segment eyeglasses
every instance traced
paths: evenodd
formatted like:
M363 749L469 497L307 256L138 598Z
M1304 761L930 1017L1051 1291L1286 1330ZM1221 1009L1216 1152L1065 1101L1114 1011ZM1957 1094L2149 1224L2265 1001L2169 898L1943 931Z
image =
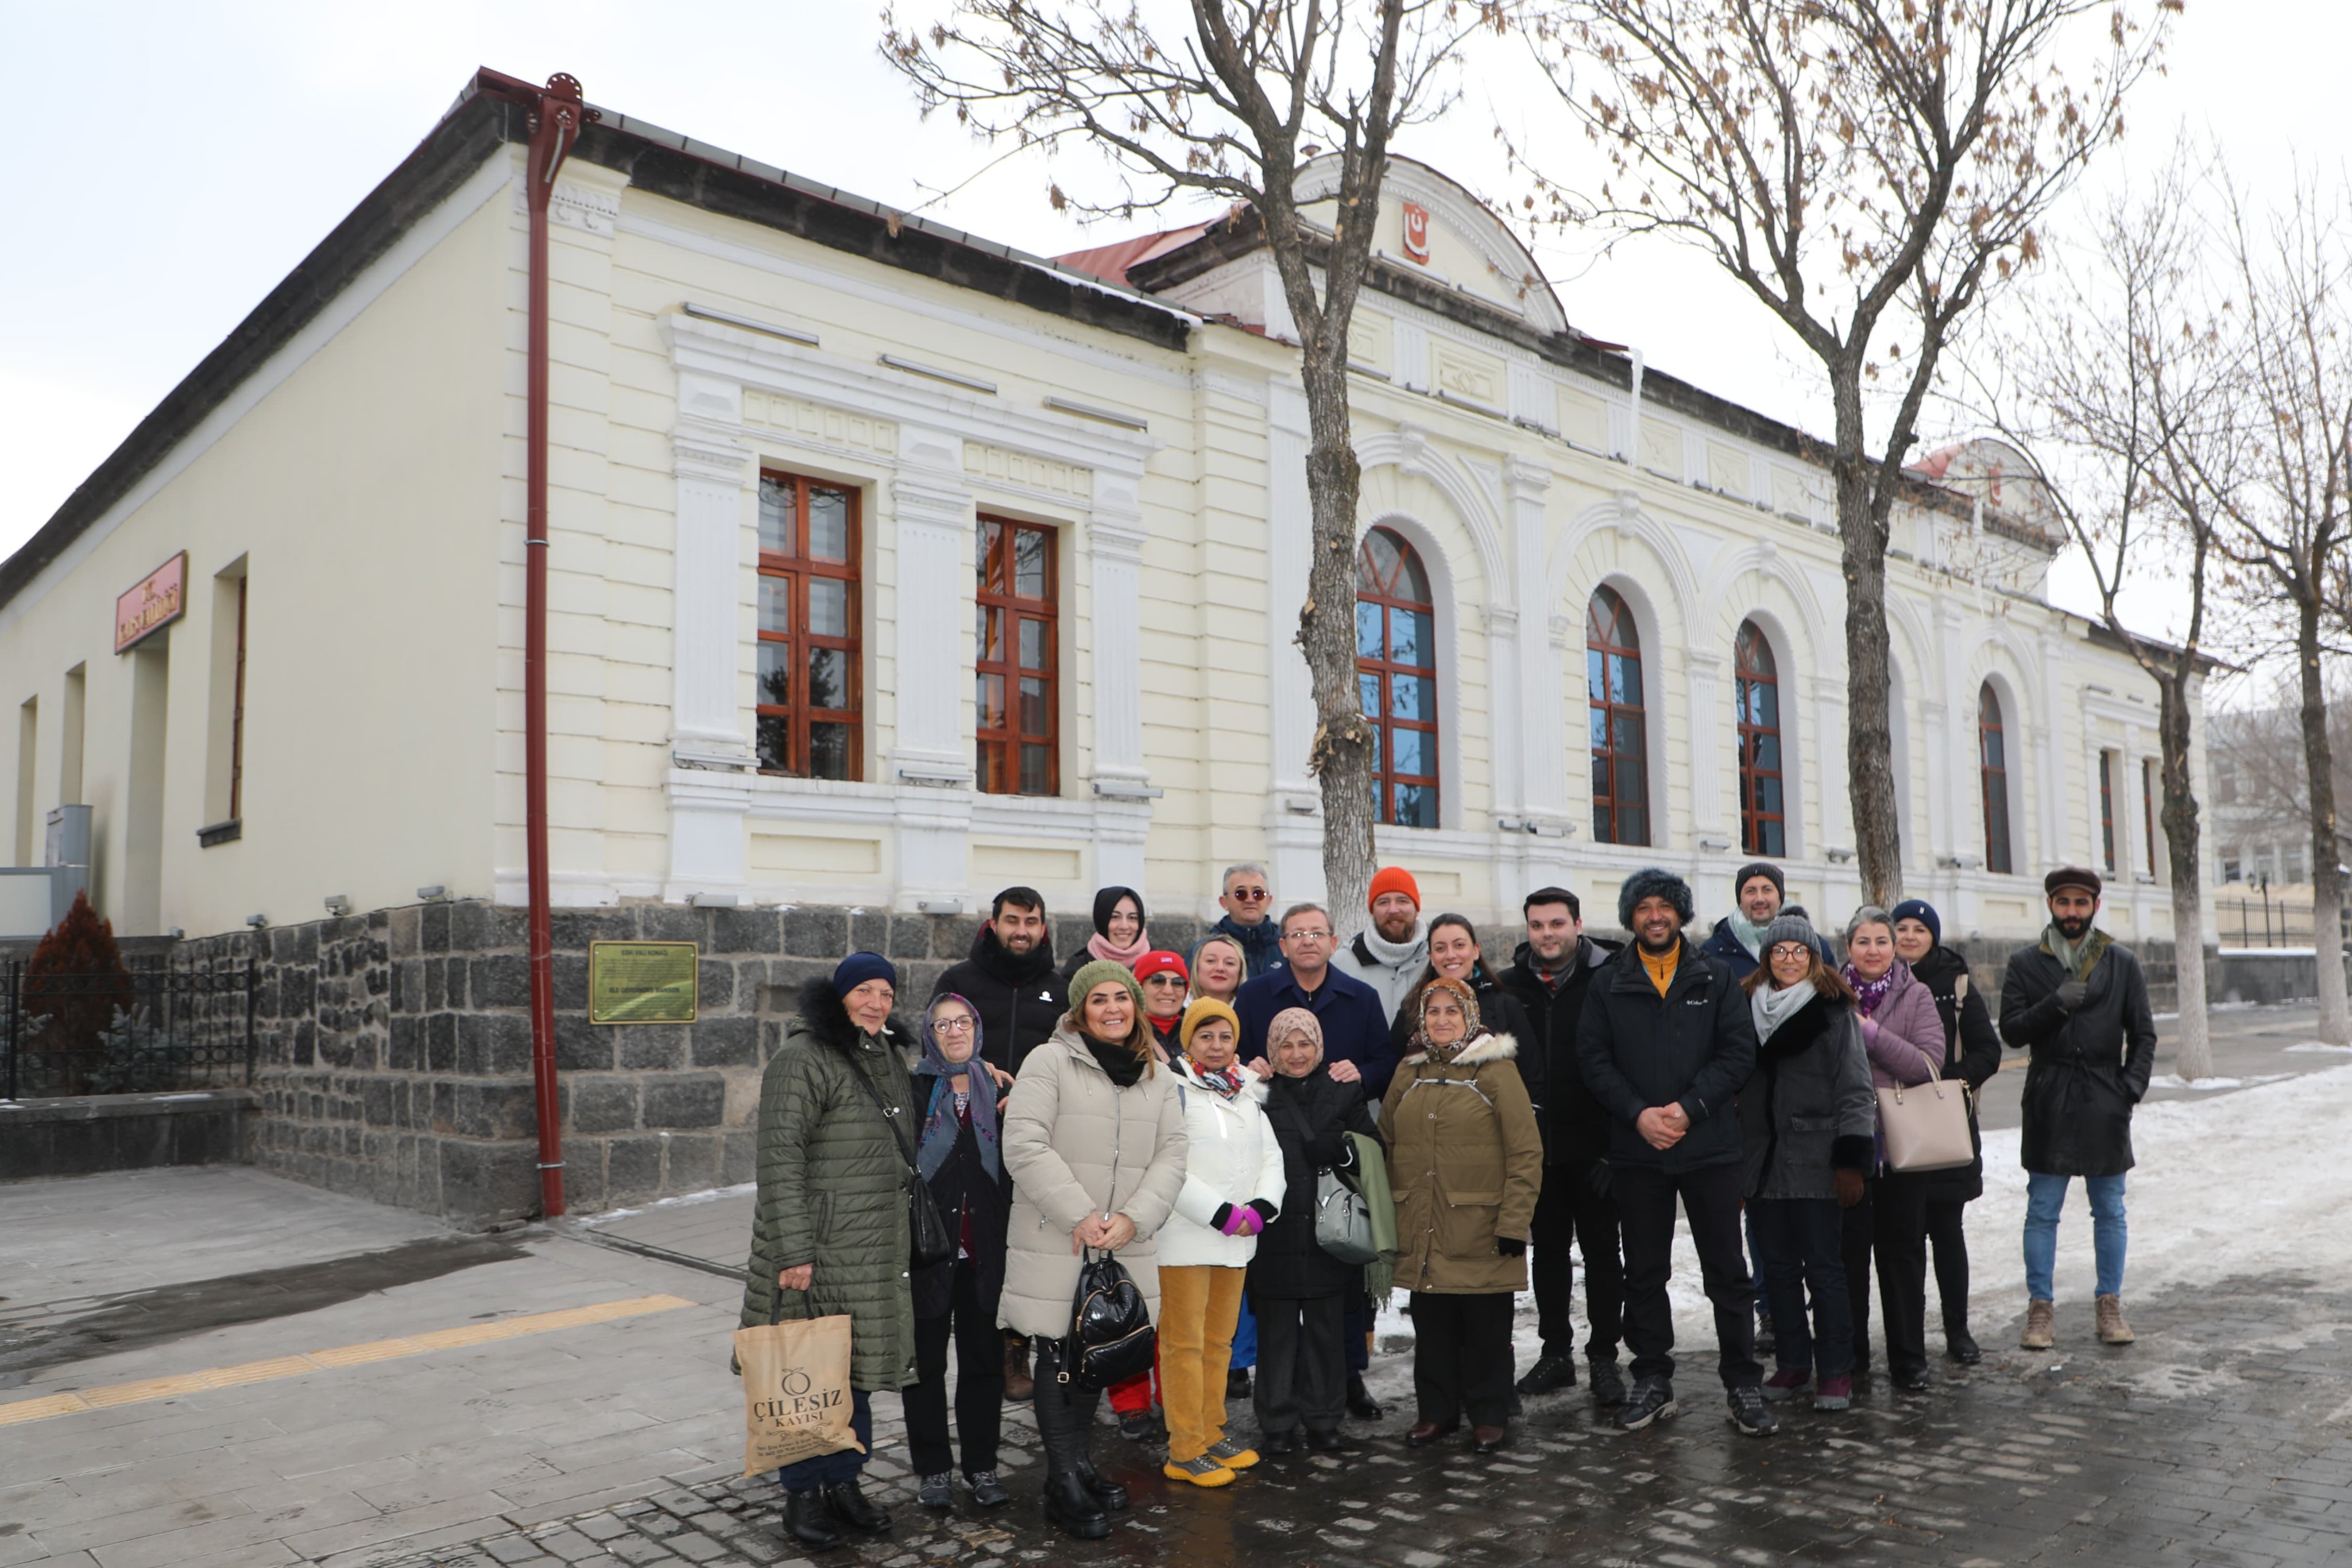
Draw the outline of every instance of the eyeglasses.
M1774 946L1768 956L1774 960L1809 959L1812 955L1812 949L1808 946L1801 944L1784 944Z
M969 1033L975 1028L975 1020L968 1016L957 1016L933 1019L933 1031L940 1033Z
M1333 933L1327 929L1292 931L1284 933L1282 940L1328 940Z
M1265 887L1237 887L1229 891L1227 896L1240 902L1250 903L1265 902L1271 896Z

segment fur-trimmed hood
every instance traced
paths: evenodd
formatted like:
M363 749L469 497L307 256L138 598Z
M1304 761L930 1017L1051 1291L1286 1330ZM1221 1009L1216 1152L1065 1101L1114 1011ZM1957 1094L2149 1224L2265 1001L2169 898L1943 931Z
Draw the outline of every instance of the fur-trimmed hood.
M858 1033L841 998L834 992L830 979L819 978L805 982L800 993L798 1013L814 1039L835 1050L846 1052L856 1047ZM894 1011L885 1024L884 1037L892 1044L908 1052L919 1052L921 1046L920 1032L901 1015Z
M1517 1060L1517 1043L1515 1034L1490 1031L1473 1040L1448 1061L1445 1065L1475 1068L1493 1061ZM1403 1065L1412 1065L1427 1060L1427 1053L1423 1051L1407 1058Z

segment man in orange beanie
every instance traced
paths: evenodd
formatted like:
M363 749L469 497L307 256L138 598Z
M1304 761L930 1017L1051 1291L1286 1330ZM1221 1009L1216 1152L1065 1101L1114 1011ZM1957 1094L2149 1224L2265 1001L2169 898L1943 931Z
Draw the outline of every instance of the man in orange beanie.
M1380 867L1370 881L1369 894L1372 928L1362 933L1333 960L1336 967L1380 992L1385 1016L1392 1019L1427 966L1427 936L1421 915L1421 895L1413 876L1402 867Z

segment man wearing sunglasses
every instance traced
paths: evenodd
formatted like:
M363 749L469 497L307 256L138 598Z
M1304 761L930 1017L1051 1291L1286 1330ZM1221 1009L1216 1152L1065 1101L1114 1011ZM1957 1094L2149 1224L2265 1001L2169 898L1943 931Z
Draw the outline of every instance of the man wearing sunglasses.
M1242 946L1245 964L1245 978L1252 979L1286 965L1277 926L1271 919L1269 877L1265 867L1257 862L1240 862L1225 869L1219 904L1225 913L1212 930L1230 936Z

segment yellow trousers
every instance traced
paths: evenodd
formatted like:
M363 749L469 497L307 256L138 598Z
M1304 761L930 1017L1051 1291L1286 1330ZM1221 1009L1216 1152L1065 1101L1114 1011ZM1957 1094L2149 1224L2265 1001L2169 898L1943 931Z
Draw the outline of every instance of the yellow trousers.
M1244 1268L1191 1266L1160 1268L1158 1337L1162 1399L1169 1431L1171 1461L1181 1463L1200 1457L1223 1437L1226 1414L1225 1387L1245 1274Z

